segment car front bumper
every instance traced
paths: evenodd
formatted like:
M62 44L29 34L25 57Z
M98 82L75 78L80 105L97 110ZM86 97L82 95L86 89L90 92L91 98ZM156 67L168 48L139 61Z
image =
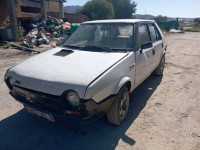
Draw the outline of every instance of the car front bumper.
M64 107L61 102L59 96L54 96L47 94L42 93L35 91L29 90L21 87L13 86L13 88L10 92L10 94L13 98L21 103L26 107L31 108L35 110L49 115L53 117L55 121L61 119L67 120L75 122L92 122L98 119L107 113L107 111L110 107L115 97L115 95L110 96L103 100L99 103L98 104L96 103L92 100L87 100L81 99L79 108L73 109L69 107ZM35 100L31 98L31 95L34 95Z

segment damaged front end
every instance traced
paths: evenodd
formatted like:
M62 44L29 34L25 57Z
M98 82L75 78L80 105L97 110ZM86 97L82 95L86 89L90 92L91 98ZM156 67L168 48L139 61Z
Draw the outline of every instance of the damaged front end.
M59 119L64 119L77 122L89 122L97 120L99 118L104 115L112 102L112 100L107 101L103 104L99 104L95 103L92 99L90 100L79 99L77 103L71 103L66 99L71 92L72 95L72 91L65 91L61 96L57 96L44 93L24 88L21 87L13 84L12 79L13 78L8 78L5 82L10 90L10 94L14 99L23 104L25 108L28 112L47 119L50 121L55 121Z

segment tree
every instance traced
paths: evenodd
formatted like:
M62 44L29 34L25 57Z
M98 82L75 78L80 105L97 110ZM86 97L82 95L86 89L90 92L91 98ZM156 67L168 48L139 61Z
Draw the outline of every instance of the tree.
M133 13L137 12L136 11L136 7L137 5L134 1L130 0L106 0L113 4L114 8L115 16L116 19L124 19L133 18Z
M168 17L159 15L157 16L153 19L157 22L167 22L167 18Z
M105 19L110 19L114 18L114 12L113 5L109 2L105 0L93 0L88 2L82 7L83 8L77 10L78 15L79 14L87 15L90 20Z

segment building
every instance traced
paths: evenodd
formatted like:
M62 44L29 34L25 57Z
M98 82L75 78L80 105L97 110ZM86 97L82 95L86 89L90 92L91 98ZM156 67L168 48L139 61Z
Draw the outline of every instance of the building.
M23 19L35 17L42 17L41 15L43 4L42 5L42 0L15 0L16 9L17 17L18 18ZM52 12L59 13L61 15L58 17L63 18L63 14L60 13L64 13L63 12L63 2L66 2L63 0L45 0L44 3L45 10L47 15Z
M11 40L11 39L15 41L18 39L18 27L17 29L18 24L18 20L24 20L41 18L46 19L48 15L58 18L65 18L71 23L81 23L88 20L88 17L83 15L72 14L68 13L64 13L63 3L67 1L68 0L0 0L0 39L7 40Z
M55 13L59 14L58 17L60 18L64 18L63 2L66 2L66 0L0 0L0 26L1 32L0 30L0 35L5 36L7 36L11 31L12 33L12 38L13 40L17 40L18 36L17 26L18 25L17 22L18 19L25 19L38 18L42 18L46 19L48 14ZM9 29L4 29L8 27L12 27Z

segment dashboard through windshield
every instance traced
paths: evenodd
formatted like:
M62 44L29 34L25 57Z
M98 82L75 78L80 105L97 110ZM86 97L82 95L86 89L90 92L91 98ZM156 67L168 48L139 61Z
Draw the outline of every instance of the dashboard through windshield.
M79 48L86 48L101 49L106 51L113 50L125 50L130 49L132 48L133 34L133 24L123 23L99 23L97 24L82 24L68 39L64 44L64 46L74 47Z

